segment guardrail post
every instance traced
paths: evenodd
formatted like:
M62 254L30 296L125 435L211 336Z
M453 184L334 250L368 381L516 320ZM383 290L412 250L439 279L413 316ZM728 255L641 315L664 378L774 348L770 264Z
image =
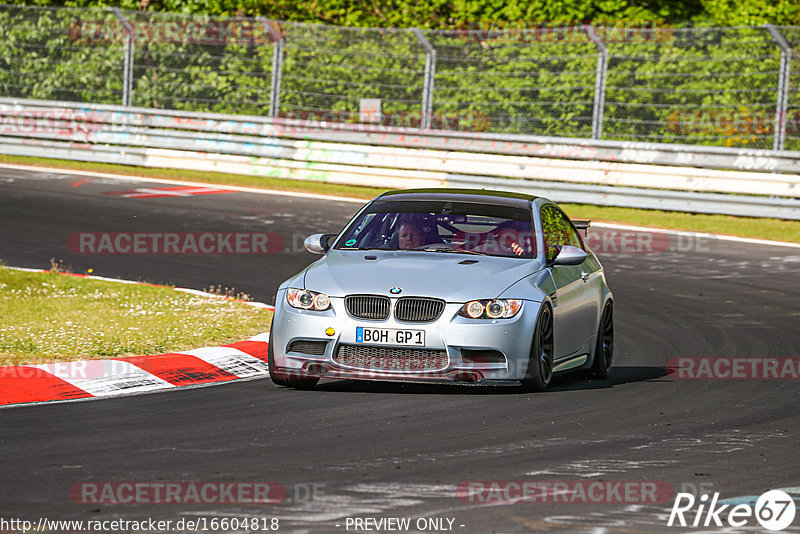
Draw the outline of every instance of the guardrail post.
M426 52L426 58L423 85L423 91L421 109L422 115L420 123L421 128L426 130L430 129L432 117L432 108L435 72L436 51L420 28L411 28L412 32Z
M282 74L283 54L284 36L270 21L260 17L256 19L261 23L265 30L270 41L274 43L273 48L272 66L270 96L269 113L269 117L274 118L279 115L280 99L280 89Z
M775 118L773 150L784 150L785 130L787 116L789 84L791 52L791 47L783 36L775 26L771 24L763 25L780 49L780 66L777 93L777 100Z
M122 106L131 106L131 102L133 79L134 51L135 36L133 27L123 13L120 8L112 7L111 10L124 27L126 34L124 46L122 104Z
M594 96L592 120L592 139L602 139L602 134L603 120L605 100L608 60L608 49L604 42L597 35L593 26L589 25L584 25L584 30L597 49L598 55L596 70L595 89Z

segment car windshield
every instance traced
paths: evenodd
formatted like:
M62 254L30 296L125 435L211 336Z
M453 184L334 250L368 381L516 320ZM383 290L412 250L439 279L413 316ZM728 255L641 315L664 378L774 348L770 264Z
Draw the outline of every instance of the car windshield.
M370 249L457 253L530 258L535 256L531 210L517 207L440 200L434 201L385 200L374 202L350 224L335 247L339 250L359 250Z

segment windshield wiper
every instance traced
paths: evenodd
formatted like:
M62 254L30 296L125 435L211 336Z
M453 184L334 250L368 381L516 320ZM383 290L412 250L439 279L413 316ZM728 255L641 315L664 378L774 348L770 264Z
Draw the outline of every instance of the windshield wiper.
M346 247L337 250L348 251L356 251L379 250L388 252L407 251L441 252L450 252L462 254L484 255L488 255L487 253L463 249L446 247L432 247L409 249L397 249L378 247L361 247L355 248Z
M456 248L442 247L429 247L422 249L416 249L428 252L450 252L464 254L483 255L487 255L487 253L476 251Z

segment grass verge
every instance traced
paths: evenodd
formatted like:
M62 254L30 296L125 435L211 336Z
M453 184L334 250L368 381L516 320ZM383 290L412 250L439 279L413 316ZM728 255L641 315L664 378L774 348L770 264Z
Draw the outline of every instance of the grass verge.
M57 274L20 271L0 266L0 366L157 354L225 344L242 340L269 329L272 311L225 299L215 299L181 293L170 288L109 282Z
M698 214L565 203L561 205L569 215L576 218L589 218L596 222L604 222L737 236L743 237L800 243L800 221ZM294 191L352 197L369 200L387 189L313 182L210 172L134 167L120 165L17 156L0 155L0 163L31 165L54 168L102 172L133 176L201 182L219 185L233 185L285 191Z

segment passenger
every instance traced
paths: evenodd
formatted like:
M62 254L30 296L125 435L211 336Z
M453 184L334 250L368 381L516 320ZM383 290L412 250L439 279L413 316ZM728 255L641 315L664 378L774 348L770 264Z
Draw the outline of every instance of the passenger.
M493 233L497 243L502 251L513 253L515 255L522 256L528 253L523 243L522 234L515 223L511 221L507 221L497 226Z

